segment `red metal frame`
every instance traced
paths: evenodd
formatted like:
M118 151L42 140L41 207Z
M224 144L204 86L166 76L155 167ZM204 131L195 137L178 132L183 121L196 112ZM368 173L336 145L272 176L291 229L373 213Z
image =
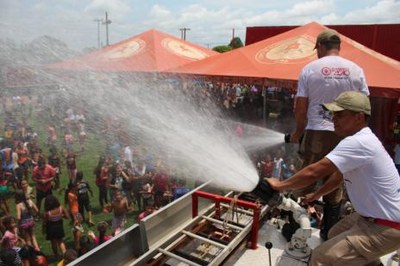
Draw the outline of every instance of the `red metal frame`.
M195 191L192 195L192 217L194 218L198 216L198 198L200 197L215 201L215 215L218 220L221 212L220 207L221 202L230 204L234 199L202 191ZM252 227L250 240L252 249L256 249L257 247L258 236L259 222L261 209L260 205L255 203L239 200L237 200L236 203L239 206L250 209L254 211Z

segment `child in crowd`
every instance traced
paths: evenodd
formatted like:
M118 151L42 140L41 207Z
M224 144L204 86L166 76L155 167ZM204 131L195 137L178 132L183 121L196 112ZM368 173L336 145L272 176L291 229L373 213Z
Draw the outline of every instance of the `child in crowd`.
M144 209L147 206L151 205L151 202L155 203L154 202L153 185L152 186L149 182L142 184L142 189L140 192L141 196L143 200Z
M10 211L7 198L9 191L7 184L7 180L0 178L0 207L3 212L4 217L5 216L8 216ZM0 170L0 174L2 174L1 172Z
M73 261L78 258L78 253L73 249L67 249L65 253L63 255L63 259L56 265L59 266L65 266L72 262Z
M21 238L19 237L17 223L15 218L11 216L7 216L2 219L2 223L6 231L5 231L1 240L1 245L3 249L10 249L19 250L19 248L26 242Z
M114 195L114 199L111 204L111 207L110 212L112 211L114 212L114 216L112 222L112 234L113 236L117 235L122 231L124 230L124 227L126 223L126 214L132 211L129 206L128 203L127 199L123 196L121 191L116 191Z
M34 219L34 214L38 215L38 210L37 206L33 203L31 199L25 197L25 193L21 190L17 190L15 193L16 209L16 217L18 221L18 225L21 235L27 244L33 246L38 252L40 249L35 235L34 228L35 224Z
M29 185L28 181L24 179L24 180L21 181L21 187L25 195L26 199L34 199L35 197L33 193L33 188Z
M74 137L71 131L71 130L67 129L64 135L64 142L65 154L68 154L69 152L73 152Z
M146 217L151 214L156 210L154 206L154 200L152 200L148 201L148 202L144 212L140 213L138 217L138 222L139 222Z
M54 179L54 189L59 190L60 190L60 184L61 166L61 160L57 153L57 150L55 146L54 146L49 149L50 153L50 154L48 157L48 164L54 168L56 173Z
M79 212L83 220L85 219L84 213L86 209L88 214L88 218L87 223L91 226L95 225L94 224L92 220L92 211L90 203L89 192L92 197L93 197L93 193L88 182L84 180L83 179L83 173L82 171L78 171L76 176L77 186L78 203L79 207Z
M88 236L84 235L80 237L79 248L78 253L78 257L79 257L90 251L93 247L93 244L91 240Z
M66 166L68 174L69 182L75 183L76 181L77 166L76 163L76 154L71 150L72 151L68 151L66 157Z
M79 243L81 235L83 232L82 221L82 217L79 212L79 208L77 192L77 185L73 183L70 183L67 192L68 192L67 197L68 201L69 211L70 212L73 225L73 229L72 229L74 237L74 246L76 250L79 250Z
M108 193L107 182L109 178L110 174L110 160L102 156L99 160L97 165L93 171L96 179L95 182L99 189L99 202L103 213L108 213L108 209L104 207L108 204Z
M99 236L95 236L94 232L93 231L89 231L88 234L88 236L92 238L93 241L95 246L101 245L103 243L107 241L113 237L111 236L106 235L106 234L108 227L109 227L107 222L103 221L98 224L97 229Z

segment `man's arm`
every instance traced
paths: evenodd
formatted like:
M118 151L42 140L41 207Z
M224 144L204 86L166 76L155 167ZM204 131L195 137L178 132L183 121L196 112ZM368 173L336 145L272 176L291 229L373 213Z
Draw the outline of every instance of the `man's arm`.
M279 181L278 179L274 178L266 178L265 180L270 184L272 188L276 190L281 191L292 189L300 189L308 186L323 178L331 175L338 170L336 166L328 159L325 157L319 161L304 168L291 177L283 181Z
M307 120L308 99L307 97L296 97L295 99L294 108L294 112L296 124L296 128L294 133L292 133L291 138L291 142L295 143L299 143L299 141L304 132L306 126Z
M343 180L343 175L338 171L335 172L335 173L329 176L329 177L319 189L313 193L307 195L305 199L305 203L311 202L315 200L317 200L321 197L329 193L337 188L342 184Z

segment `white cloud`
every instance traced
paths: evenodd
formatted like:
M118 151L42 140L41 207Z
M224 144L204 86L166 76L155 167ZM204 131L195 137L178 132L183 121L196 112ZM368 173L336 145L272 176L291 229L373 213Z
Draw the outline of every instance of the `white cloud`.
M166 8L160 5L156 5L152 6L150 11L150 15L153 21L161 21L159 22L166 21L172 19L172 12Z
M108 13L114 15L112 16L118 19L118 18L122 18L126 15L133 11L132 10L128 2L123 0L93 0L89 5L85 7L84 11L90 14L103 14L107 11Z
M348 23L356 24L357 23L368 23L373 20L376 23L389 23L400 22L400 1L392 0L385 0L383 1L379 1L376 5L357 10L355 10L344 15L343 22Z

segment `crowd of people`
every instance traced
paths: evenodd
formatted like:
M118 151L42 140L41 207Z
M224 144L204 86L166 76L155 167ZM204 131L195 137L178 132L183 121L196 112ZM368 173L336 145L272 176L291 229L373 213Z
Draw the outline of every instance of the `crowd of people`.
M98 155L98 164L86 176L79 166L84 164L79 160L88 152L86 148L86 118L84 112L77 112L70 107L63 111L45 110L39 98L25 97L2 97L2 114L4 129L0 144L0 197L1 217L0 228L2 235L0 260L5 261L13 261L17 266L20 261L24 265L45 265L49 262L60 261L61 266L123 231L129 218L129 224L138 222L158 209L188 192L192 189L187 187L185 179L176 179L163 162L139 147L133 148L131 144L118 138L119 132L113 132L118 128L112 120L106 129L108 137L103 152ZM32 122L35 112L50 115L46 118L53 122L47 124L45 130L36 131ZM38 240L37 234L42 234L51 244L52 253L42 251L42 244ZM65 243L65 239L69 232L65 231L65 221L71 226L73 243ZM100 209L96 210L92 207L94 198L98 200ZM102 213L102 217L111 217L100 221L95 217ZM41 226L41 230L35 229ZM89 229L85 234L85 228Z

